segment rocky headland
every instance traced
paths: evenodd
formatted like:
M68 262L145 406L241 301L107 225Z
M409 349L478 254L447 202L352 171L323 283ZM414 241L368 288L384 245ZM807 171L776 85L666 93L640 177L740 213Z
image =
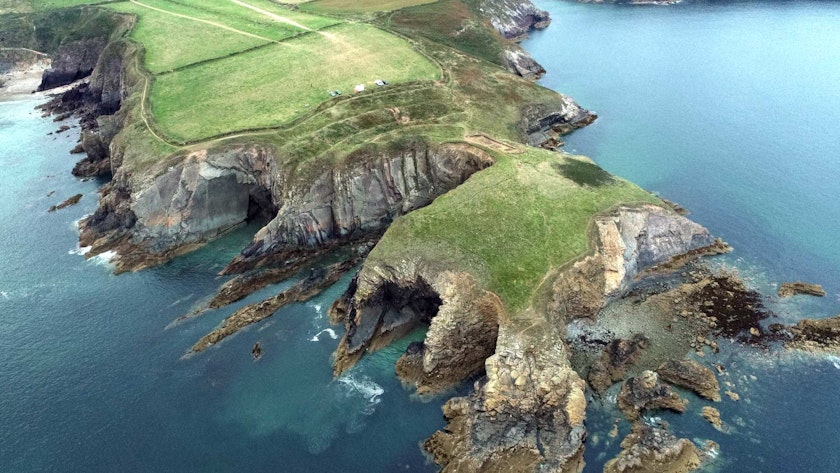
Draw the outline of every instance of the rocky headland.
M115 250L116 272L146 269L192 250L251 220L265 224L221 273L229 278L205 309L219 308L290 277L305 267L327 264L285 291L238 310L190 349L196 353L275 313L283 305L312 297L361 264L345 294L330 307L330 318L347 329L335 352L334 373L347 371L365 355L420 327L428 328L424 341L411 343L396 363L396 374L421 395L437 395L468 379L476 380L470 395L450 399L443 407L447 425L422 445L445 472L580 472L583 468L587 407L613 393L631 423L647 411L687 409L679 387L710 401L721 401L718 379L702 360L718 351L719 339L762 347L781 339L791 348L838 350L837 318L766 329L762 297L733 275L705 267L696 261L731 249L673 205L607 173L586 158L557 152L561 136L597 118L570 99L530 83L545 71L513 41L549 24L549 16L524 0L454 2L470 20L488 19L494 44L478 59L427 32L418 33L410 11L392 15L394 30L414 40L443 69L441 80L322 104L287 128L249 130L192 143L166 138L149 114L142 46L126 39L135 17L90 8L60 12L75 33L47 44L32 38L25 46L48 46L54 65L41 79L41 89L76 84L43 107L49 113L82 118L80 149L86 154L73 171L78 176L111 176L101 191L99 208L80 224L80 245L91 247L88 256ZM702 448L663 429L635 422L619 456L606 465L607 472L689 471L701 464ZM701 412L714 425L723 425L719 413L706 405ZM479 113L487 96L495 99L493 116ZM795 285L791 291L815 293L816 289Z

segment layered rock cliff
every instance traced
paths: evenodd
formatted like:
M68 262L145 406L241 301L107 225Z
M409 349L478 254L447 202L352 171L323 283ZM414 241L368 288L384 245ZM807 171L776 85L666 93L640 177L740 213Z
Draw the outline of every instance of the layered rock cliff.
M256 235L253 243L227 266L225 273L239 272L271 263L288 264L305 259L337 245L382 232L395 217L425 205L467 179L471 174L492 164L492 158L476 148L460 144L433 146L418 143L400 151L354 156L343 164L324 168L310 179L304 179L279 163L274 148L256 144L231 145L209 150L198 150L179 158L177 164L169 166L165 163L139 177L120 172L104 194L99 210L82 224L82 244L91 246L94 254L111 249L118 250L117 270L134 270L156 264L189 250L258 215L273 217Z

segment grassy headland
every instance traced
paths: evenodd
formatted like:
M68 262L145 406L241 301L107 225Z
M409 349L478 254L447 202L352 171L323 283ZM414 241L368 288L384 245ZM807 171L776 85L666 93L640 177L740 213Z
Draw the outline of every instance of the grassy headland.
M402 217L393 223L367 259L373 264L415 257L444 269L465 270L480 279L483 287L497 294L514 317L530 305L542 279L591 250L587 229L592 217L620 204L659 203L658 199L630 182L610 176L587 158L531 148L521 154L507 155L496 153L497 164L473 176L462 185L437 199L430 205Z

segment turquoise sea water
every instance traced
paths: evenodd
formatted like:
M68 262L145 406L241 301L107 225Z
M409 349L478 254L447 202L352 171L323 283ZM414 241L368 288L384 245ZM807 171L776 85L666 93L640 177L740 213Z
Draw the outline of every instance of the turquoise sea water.
M695 2L666 7L598 5L548 0L536 0L539 7L549 11L554 21L547 30L534 33L523 45L548 71L541 84L573 96L581 105L599 113L598 122L568 137L566 150L590 156L604 168L689 208L693 218L735 246L735 252L717 262L737 271L755 286L772 295L780 282L799 279L822 284L829 294L824 299L800 298L784 301L767 301L785 323L804 316L821 317L840 314L840 84L840 2ZM688 415L668 417L677 432L689 438L712 438L723 446L715 470L733 472L840 472L840 416L835 395L840 389L840 359L806 360L726 349L721 359L731 370L725 380L743 397L738 403L725 399L718 407L733 433L720 435L696 415L703 403L694 398ZM588 471L595 471L618 450L615 441L608 447L603 434L587 450ZM590 430L612 426L610 413L590 413Z
M180 359L192 344L240 305L208 313L201 318L166 329L171 322L211 296L222 282L215 274L248 241L257 228L245 228L201 250L156 269L114 277L102 257L85 261L78 253L75 221L96 208L98 182L82 182L69 175L76 157L69 155L78 131L46 136L60 126L34 112L35 99L0 103L0 355L0 472L210 472L214 471L287 472L339 471L356 472L433 471L417 444L444 424L440 409L443 398L429 403L413 399L393 376L393 364L408 340L365 359L357 368L334 382L329 358L336 345L341 327L329 327L324 311L349 283L347 278L315 300L285 308L270 319L196 357ZM79 205L48 214L47 208L77 193L85 194ZM257 363L251 360L250 347L259 339L265 354ZM246 300L252 302L268 295L270 289Z

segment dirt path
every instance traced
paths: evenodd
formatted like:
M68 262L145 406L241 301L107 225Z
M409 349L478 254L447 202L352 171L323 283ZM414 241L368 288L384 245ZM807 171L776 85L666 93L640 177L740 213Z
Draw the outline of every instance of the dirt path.
M306 31L314 31L314 30L303 25L288 18L276 14L239 0L230 0L234 3L240 6L250 9L263 15L275 21L288 24L295 27L302 29Z
M194 21L206 24L229 31L242 35L261 40L273 43L280 43L273 39L264 37L236 29L220 23L193 17L169 11L142 3L136 0L128 0L133 4L169 15Z

